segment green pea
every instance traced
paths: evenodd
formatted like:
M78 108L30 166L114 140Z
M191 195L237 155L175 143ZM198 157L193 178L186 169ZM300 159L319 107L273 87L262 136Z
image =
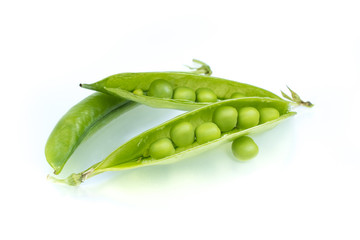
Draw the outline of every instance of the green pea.
M237 127L241 129L245 129L253 127L259 124L259 120L260 116L259 112L256 108L252 107L244 107L239 110L239 111Z
M175 99L179 99L193 101L193 103L196 99L196 95L194 90L190 88L186 87L179 87L175 89L173 97Z
M243 94L238 92L234 92L231 96L231 99L238 98L243 98L246 96Z
M217 101L217 97L216 95L211 89L207 88L200 88L196 90L196 101L199 102L215 102Z
M142 89L136 89L132 92L136 95L140 95L138 96L144 95L144 93Z
M248 160L255 157L258 153L259 151L258 147L254 141L250 137L244 136L233 141L232 146L232 151L235 157L240 160Z
M189 122L180 122L171 129L170 134L172 140L176 146L181 147L187 146L193 143L195 138L194 128L192 124Z
M161 79L157 79L159 80L154 80L151 84L149 88L148 95L151 96L161 98L172 98L173 94L173 89L171 84L165 80Z
M234 107L228 106L221 106L216 109L213 114L213 117L212 121L219 127L222 132L224 132L232 130L236 125L237 124L238 112Z
M217 125L215 123L211 122L205 122L197 127L195 131L196 137L198 143L201 144L217 139L221 137L221 132Z
M171 155L175 153L175 149L172 142L169 138L161 138L151 144L149 149L149 153L152 158L157 159L163 158Z
M274 108L263 108L259 110L260 114L260 124L277 119L280 115L278 110Z

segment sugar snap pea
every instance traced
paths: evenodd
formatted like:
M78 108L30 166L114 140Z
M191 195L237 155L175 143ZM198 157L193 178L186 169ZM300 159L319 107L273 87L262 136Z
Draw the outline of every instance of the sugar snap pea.
M94 93L72 107L58 122L48 138L45 148L45 155L48 162L54 170L54 174L59 174L62 170L67 161L83 139L90 134L92 130L96 129L95 126L103 119L115 110L125 106L134 106L136 104L125 99L116 97L101 93Z
M296 114L290 110L290 102L277 99L254 97L245 98L232 99L219 102L199 108L190 112L187 112L144 132L130 140L118 148L102 161L92 166L83 172L71 175L65 179L58 179L50 177L53 181L73 185L77 185L89 178L106 171L115 171L152 165L171 163L215 147L220 144L232 141L242 136L267 130L275 126L284 120ZM183 122L190 123L195 128L202 125L207 122L211 122L216 109L227 106L240 109L246 107L252 107L257 109L268 108L275 108L280 114L278 118L246 129L234 128L226 132L222 132L218 138L206 142L192 141L185 146L181 147L175 147L171 140L171 132L173 128Z
M185 72L141 72L139 73L124 73L113 75L92 84L80 84L81 87L117 96L147 105L152 107L177 109L182 110L192 110L207 105L212 102L238 97L266 97L276 99L282 99L273 93L264 89L247 84L205 75L197 75L193 73ZM175 95L175 98L170 98L172 93L169 86L175 89L184 87L191 90L188 92L193 92L197 91L197 101L191 101L193 95L190 100L178 98L178 94ZM151 83L159 81L160 79L163 84L165 80L168 84L165 89L167 98L163 98L160 92L157 98ZM140 89L145 93L140 95L135 93ZM208 90L205 95L200 94L204 89Z

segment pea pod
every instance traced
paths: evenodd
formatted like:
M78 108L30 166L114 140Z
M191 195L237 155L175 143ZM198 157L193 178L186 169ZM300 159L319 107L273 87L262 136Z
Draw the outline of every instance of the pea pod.
M282 99L278 96L271 92L261 88L247 84L215 77L205 75L201 75L185 72L143 72L139 73L124 73L113 75L95 83L91 84L80 84L81 87L109 94L127 99L153 107L162 108L167 108L183 110L192 110L210 104L206 102L199 102L180 99L162 98L136 93L140 91L148 92L152 82L159 80L159 79L164 80L171 84L174 89L184 87L195 91L199 89L209 89L213 91L219 100L231 99L234 94L249 97L266 97L274 99Z
M92 166L85 171L77 174L73 174L65 179L56 179L52 177L50 179L56 182L66 183L70 185L77 185L89 178L106 171L115 171L152 165L171 163L213 148L222 143L230 142L241 136L264 131L275 126L284 120L296 114L290 111L290 102L282 100L266 98L252 97L250 98L232 99L219 102L182 114L139 135L130 140L118 148L102 161ZM161 148L169 144L169 140L163 140L171 138L171 131L174 127L183 122L191 123L195 127L199 126L212 121L214 112L218 107L229 106L238 109L246 107L251 107L259 109L266 108L276 108L280 115L278 118L247 129L235 128L226 132L222 132L219 138L203 143L194 142L186 146L175 148L175 151L168 151L168 156L157 158L152 157L149 153L154 143L158 144L162 144Z
M126 99L114 97L103 93L94 93L81 101L70 109L58 122L48 138L45 148L45 155L48 162L54 170L54 174L59 174L62 170L67 161L83 139L96 129L96 124L100 123L102 119L109 115L109 113L126 105L135 105Z

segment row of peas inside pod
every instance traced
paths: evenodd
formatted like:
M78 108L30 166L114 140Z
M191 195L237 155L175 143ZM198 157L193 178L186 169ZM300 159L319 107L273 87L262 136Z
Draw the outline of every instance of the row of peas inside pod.
M191 88L183 86L180 86L174 89L172 85L167 81L163 79L157 79L152 82L147 93L143 90L138 88L133 91L134 94L139 95L143 95L147 94L149 96L161 98L173 99L184 100L195 102L209 102L209 103L218 101L218 97L211 88L199 88L195 91ZM234 92L230 98L240 98L245 97L244 93Z
M196 127L191 123L187 121L182 121L171 128L170 133L170 138L161 138L157 140L150 145L148 153L143 157L148 157L149 156L155 159L163 158L175 154L176 148L180 151L186 149L186 147L194 144L199 145L215 140L235 129L241 130L257 126L259 124L274 120L280 117L280 113L276 108L266 107L258 109L254 107L241 107L239 110L232 106L219 106L213 113L211 122L207 122L199 123ZM254 141L249 137L243 136L233 141L232 148L234 156L240 160L247 160L255 157L258 153L258 147Z

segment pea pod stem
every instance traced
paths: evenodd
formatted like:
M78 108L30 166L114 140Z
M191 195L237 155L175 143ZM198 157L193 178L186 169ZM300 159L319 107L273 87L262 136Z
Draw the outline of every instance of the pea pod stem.
M201 74L208 75L208 76L212 75L212 71L210 67L210 66L203 62L199 60L195 59L191 60L195 63L200 64L200 67L191 67L187 65L184 65L187 67L192 70L195 70L193 71L192 72L192 73L197 74Z
M298 94L291 89L287 85L287 87L291 94L291 97L287 95L287 94L282 91L281 92L283 97L289 100L294 103L294 106L301 106L310 107L310 108L314 106L310 101L303 101Z

